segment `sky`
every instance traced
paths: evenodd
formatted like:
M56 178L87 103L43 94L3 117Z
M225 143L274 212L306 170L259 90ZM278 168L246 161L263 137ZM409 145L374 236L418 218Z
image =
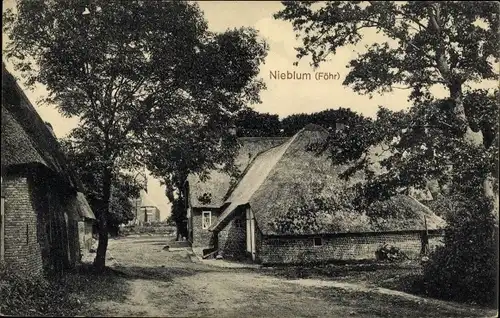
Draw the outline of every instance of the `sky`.
M314 73L307 60L301 61L298 67L292 66L296 59L296 52L293 48L300 45L289 22L275 20L272 15L283 7L279 1L199 1L199 6L204 13L210 29L217 32L223 32L229 28L254 27L267 42L270 47L265 63L261 68L260 77L264 79L268 89L261 92L261 103L252 106L256 111L277 114L281 117L296 113L312 113L331 108L345 107L372 118L380 105L393 110L401 110L410 106L407 100L409 90L395 90L391 94L369 96L361 95L341 84L348 72L346 65L361 52L366 44L385 40L382 36L374 33L366 33L363 41L355 47L346 47L339 49L335 55L331 56L330 61L322 64L316 71L338 74L338 78L327 80L304 80L281 80L271 78L270 72L283 72ZM78 124L78 119L62 118L53 105L36 105L36 101L48 93L41 84L33 90L25 90L28 97L36 107L42 119L51 123L58 138L63 137ZM166 218L170 212L170 205L158 181L148 176L148 193L152 201L156 203L161 212L161 219ZM436 97L445 97L447 92L443 89L438 87L432 90ZM15 0L3 0L4 9L14 6ZM497 83L482 83L483 87L494 87ZM15 76L19 76L7 62L7 67ZM7 39L3 36L2 46Z

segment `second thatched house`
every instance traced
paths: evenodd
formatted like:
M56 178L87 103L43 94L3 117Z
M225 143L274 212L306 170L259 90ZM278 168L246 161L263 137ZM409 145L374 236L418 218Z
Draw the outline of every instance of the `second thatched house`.
M82 192L82 186L62 152L51 128L40 117L12 76L2 64L1 147L1 180L0 261L13 270L28 273L40 273L44 270L60 271L73 266L80 261L82 256L90 250L92 242L92 225L95 220L94 215Z
M326 156L319 156L307 150L308 146L327 137L328 132L320 126L308 125L291 138L269 139L265 142L250 142L243 140L237 162L243 172L239 180L233 180L219 172L212 172L211 177L206 183L192 176L188 184L189 201L190 237L193 247L206 257L218 254L225 258L246 259L265 264L294 263L313 261L358 260L375 258L375 252L385 243L398 247L411 257L418 257L423 250L422 242L428 240L431 248L439 243L445 222L412 196L401 195L375 205L371 211L363 212L349 210L341 211L318 206L318 200L342 199L347 194L346 190L355 179L344 181L338 176L346 166L334 166ZM314 204L317 210L312 216L306 212L315 210Z

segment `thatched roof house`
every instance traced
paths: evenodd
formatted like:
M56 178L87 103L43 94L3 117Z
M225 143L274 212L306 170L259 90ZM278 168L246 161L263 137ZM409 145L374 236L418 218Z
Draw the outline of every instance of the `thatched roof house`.
M321 236L332 237L350 235L359 235L376 237L382 235L411 235L426 230L431 232L443 228L445 222L417 200L408 196L399 196L385 202L381 202L372 207L386 213L374 213L323 208L314 215L314 227L303 226L304 221L293 212L303 209L319 198L340 199L348 194L347 189L355 182L362 181L363 177L360 173L348 181L344 181L339 176L348 166L332 165L326 155L320 157L307 149L309 145L324 140L329 133L318 125L308 125L294 136L275 146L258 153L246 168L238 182L227 193L223 202L216 202L220 210L212 209L208 215L208 207L202 207L202 229L209 223L208 229L214 236L199 236L209 240L206 244L227 254L236 254L235 249L243 247L243 253L248 252L254 260L269 261L272 253L279 255L283 248L270 250L265 248L271 238L294 239ZM288 217L297 226L281 227L275 225ZM354 257L367 256L360 252L344 257ZM308 250L301 242L296 249ZM192 212L200 208L191 205ZM244 238L242 242L235 244L234 241ZM413 240L420 240L418 235L414 235ZM229 188L220 184L218 188ZM210 216L210 221L204 220ZM336 257L334 252L331 257ZM291 262L295 257L290 257Z
M2 64L2 128L1 142L2 198L3 204L1 228L4 237L1 241L3 259L30 268L41 268L40 254L60 253L71 254L70 259L66 259L66 263L73 263L79 258L80 248L89 238L83 238L83 230L79 232L77 222L83 222L80 228L87 228L84 223L94 222L95 217L82 191L82 185L65 157L51 128L41 118L13 77ZM27 227L34 239L25 258L19 251L15 237L25 232ZM25 226L21 219L29 223ZM44 262L49 262L45 256ZM60 256L61 262L65 258Z
M230 191L230 189L234 182L228 174L218 170L213 170L209 172L208 180L203 180L197 175L193 174L188 177L188 181L190 189L190 193L189 198L191 206L197 208L209 208L213 207L218 208L224 204L227 195ZM261 151L277 146L289 139L286 137L274 137L270 138L264 137L243 137L238 139L240 148L235 159L235 163L239 170L243 172ZM203 200L206 196L210 200Z

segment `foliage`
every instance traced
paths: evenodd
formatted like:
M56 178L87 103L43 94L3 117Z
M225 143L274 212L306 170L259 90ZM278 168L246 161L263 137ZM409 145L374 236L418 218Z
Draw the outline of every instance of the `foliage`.
M167 220L167 222L157 222L148 224L138 225L124 226L126 227L121 228L120 233L122 235L142 235L140 234L149 235L174 235L175 229L175 223L170 224Z
M28 273L21 273L15 268L10 268L0 265L0 314L7 316L29 317L42 316L50 317L101 316L106 313L97 311L93 306L96 302L110 300L120 302L124 302L129 288L129 282L125 279L116 275L114 271L107 271L103 273L96 273L88 266L81 266L74 270L69 270L57 275L47 275Z
M500 7L497 2L395 2L362 2L334 1L325 3L303 2L283 2L284 9L275 14L275 18L290 21L304 44L296 50L298 59L312 54L312 65L316 67L339 48L357 44L366 39L369 29L381 34L384 39L370 45L348 64L350 70L343 83L363 94L391 92L398 84L410 89L409 99L414 103L409 111L396 112L383 108L379 110L376 120L362 127L349 127L344 134L331 134L322 150L329 152L334 163L354 162L353 169L345 171L344 177L348 178L357 171L363 170L368 179L366 183L357 185L358 194L355 205L364 208L381 199L408 192L411 188L424 189L434 184L440 195L457 197L468 202L468 206L453 209L449 219L449 233L444 246L430 262L428 273L429 289L445 293L449 288L451 297L475 297L486 299L491 293L491 284L497 279L491 274L495 267L491 254L491 216L498 223L498 160L498 93L471 89L470 84L499 78L496 66L500 53L498 35L500 24ZM430 89L437 85L444 87L449 93L449 98L437 100L432 96ZM375 160L382 166L377 174L372 168ZM383 149L378 156L372 153L375 146Z
M98 155L91 152L91 151L80 148L67 139L64 139L59 141L63 151L82 182L84 189L84 193L90 205L98 218L101 211L99 208L99 199L102 192L103 185L100 172L101 168L97 160ZM132 220L135 216L134 211L135 208L129 199L139 197L139 190L144 187L129 175L117 170L113 175L110 203L108 212L106 216L109 226L114 227Z
M293 234L316 233L335 230L339 224L349 224L353 229L367 225L369 221L366 216L354 210L351 204L351 196L347 193L326 196L318 191L313 191L316 193L304 193L290 198L291 202L290 207L287 212L280 215L270 222L270 226L278 233L285 234Z
M297 34L303 41L303 46L296 49L298 59L311 54L312 58L312 65L317 66L340 48L349 45L359 44L370 29L377 31L385 37L385 41L374 43L364 52L349 63L351 69L343 84L350 85L359 93L386 92L391 91L399 83L411 88L413 98L423 97L430 87L435 84L450 85L456 80L460 85L467 81L475 81L483 79L496 79L498 75L490 59L499 57L499 44L497 37L500 7L494 2L460 2L456 1L438 2L406 2L388 1L384 2L340 1L332 1L320 5L314 1L301 1L299 2L283 2L284 8L273 17L291 22Z
M282 119L281 124L284 136L292 136L308 124L314 124L319 125L330 131L335 132L338 124L343 124L350 127L359 125L363 126L369 123L369 119L363 117L349 109L341 107L337 109L330 109L310 114L292 114Z
M312 53L314 66L324 61L327 54L349 44L357 44L364 37L362 30L371 28L385 34L387 43L375 43L350 63L350 72L344 83L362 93L383 92L390 91L395 84L404 84L411 87L414 106L408 111L395 112L381 107L375 121L350 127L341 134L331 134L322 150L328 149L335 164L356 161L353 169L345 172L344 176L348 177L358 170L364 170L369 180L365 185L359 187L361 193L358 204L363 205L407 191L408 187L425 188L429 182L437 182L441 188L452 185L468 184L466 191L474 191L479 181L496 174L498 169L496 161L498 128L492 119L498 117L497 93L491 94L484 90L469 90L463 93L464 84L477 80L497 78L492 63L498 56L496 36L499 6L490 2L479 5L469 2L424 3L372 2L368 3L337 1L318 6L310 2L284 2L284 8L274 17L290 21L303 40L303 47L298 48L299 58ZM449 90L451 98L437 101L427 92L433 84L442 84ZM482 133L483 145L479 145L467 139L463 127L464 121L469 130ZM376 159L387 172L376 176L370 165ZM381 146L386 157L378 159L370 154L373 146ZM389 45L389 39L398 41L397 45Z
M101 171L102 186L98 199L100 240L96 260L97 267L104 268L107 245L107 214L112 194L112 184L117 171L130 170L146 164L154 176L162 178L169 187L178 187L193 167L197 173L228 160L226 131L221 123L227 122L249 103L259 102L259 92L265 85L257 78L259 67L266 55L267 45L258 39L256 30L245 28L216 33L208 31L207 24L197 4L183 1L117 1L89 0L85 2L73 0L19 0L15 13L8 9L4 14L4 30L11 40L4 54L25 77L29 86L38 83L45 84L50 94L45 102L53 103L64 116L80 118L79 126L71 132L70 137L80 147L95 156L95 163Z
M167 221L167 224L171 226L175 226L176 222L174 220L173 214L170 214L167 218L166 223Z
M489 202L483 200L478 207L477 202L464 197L460 198L456 197L454 199L457 206L455 213L451 215L448 221L450 225L445 237L444 247L438 247L424 267L424 291L429 295L441 298L475 302L486 305L493 305L497 298L497 278L498 226L490 212Z
M409 187L424 190L429 187L431 182L437 182L440 193L449 193L453 191L482 191L480 184L488 173L495 173L497 166L496 158L499 149L494 140L488 150L480 145L472 145L465 140L457 137L450 128L455 124L450 99L422 104L417 104L408 111L395 112L381 107L375 121L367 121L365 125L348 126L339 133L329 135L325 144L315 147L319 151L328 151L330 158L334 164L343 164L353 162L352 168L344 171L341 176L347 179L361 169L367 177L358 184L359 195L357 205L364 208L376 201L386 199L397 194L407 193ZM498 114L498 104L489 102L482 105L491 105L487 111L491 114ZM493 100L494 95L482 95L485 101ZM374 164L378 164L382 168L378 172L374 170ZM379 151L374 151L374 146L378 147Z
M456 210L456 203L452 196L447 196L440 194L435 197L430 201L425 204L437 215L445 219L446 220L452 216L454 210Z
M260 113L250 109L241 112L236 121L237 137L269 137L290 136L294 135L308 124L314 124L319 125L328 130L336 130L336 123L350 126L354 126L368 123L370 120L361 116L349 109L341 107L337 109L331 109L309 114L302 113L289 115L280 120L277 115L266 113Z
M80 307L76 300L71 298L65 289L54 281L49 280L41 275L31 275L19 274L14 270L3 267L0 270L0 313L8 315L25 316L45 315L50 316L62 316L66 315L71 316L75 315L76 311Z
M375 252L376 256L376 259L380 261L388 261L392 262L401 261L408 259L408 258L405 253L398 248L399 247L388 245L389 244L384 244L378 248Z
M266 113L261 113L249 108L239 114L235 124L237 128L237 137L272 137L281 135L281 123L278 115Z

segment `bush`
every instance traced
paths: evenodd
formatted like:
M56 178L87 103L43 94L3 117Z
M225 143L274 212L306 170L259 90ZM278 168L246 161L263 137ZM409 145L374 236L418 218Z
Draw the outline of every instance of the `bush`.
M402 251L397 247L386 244L384 244L378 248L375 252L376 259L380 261L388 261L393 262L402 261L408 259L408 258L404 252Z
M167 225L165 222L154 223L141 225L126 226L121 229L120 232L121 235L142 234L162 234L173 235L175 232L175 227Z
M79 305L77 300L70 297L64 285L56 279L48 279L41 275L33 275L19 274L14 270L10 270L4 266L0 266L0 313L5 315L24 316L74 316Z
M424 292L430 296L453 300L472 302L487 305L495 305L496 297L497 267L497 250L498 226L490 211L490 204L480 201L475 205L471 203L458 202L454 213L448 220L448 227L445 237L444 246L438 248L432 253L428 262L424 265L423 286Z

